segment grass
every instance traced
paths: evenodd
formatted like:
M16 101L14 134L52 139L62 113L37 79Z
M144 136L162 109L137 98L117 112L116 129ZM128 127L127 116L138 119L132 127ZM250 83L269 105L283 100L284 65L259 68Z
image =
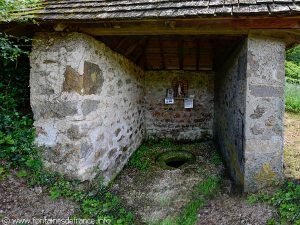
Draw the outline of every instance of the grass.
M129 160L127 164L127 166L131 168L135 168L142 171L146 171L150 169L150 167L154 165L157 156L161 151L159 150L163 149L164 151L169 150L181 150L181 145L177 145L171 140L167 139L163 139L161 140L154 140L143 143L132 155Z
M28 88L29 74L29 68L28 59L24 61L20 61L17 65L13 63L5 64L0 56L0 150L0 181L6 180L8 176L13 175L26 181L29 187L37 186L42 187L44 193L49 193L49 197L54 200L62 197L67 198L77 203L81 211L74 216L80 218L96 219L107 218L112 224L133 225L133 215L125 210L117 197L110 193L108 189L104 186L100 178L96 181L85 186L77 180L70 180L59 174L50 172L44 169L41 155L42 150L34 146L35 131L32 125L33 123L32 116L26 108L29 104L29 92Z
M188 203L181 213L182 214L179 214L177 218L172 218L168 217L159 223L158 225L193 225L197 222L198 218L198 213L201 207L203 207L207 199L209 199L213 197L220 191L221 177L211 176L198 184L192 194L191 199L192 199L190 203Z
M286 111L295 113L299 113L300 111L300 85L292 84L290 83L286 83L285 90L285 105Z
M182 209L181 213L174 217L167 217L163 220L159 222L154 222L150 224L154 225L191 225L195 224L198 219L198 213L200 208L204 206L206 201L211 198L215 196L220 190L221 178L214 176L209 176L204 180L199 183L191 194L191 201ZM142 171L146 171L150 169L155 165L155 159L157 155L164 151L177 150L186 150L195 149L199 143L197 142L186 145L187 144L177 144L170 140L162 140L160 141L153 141L147 142L141 145L139 149L132 155L127 165L128 167L137 169ZM210 158L211 163L217 166L223 164L222 159L219 153L215 151L213 151ZM170 204L167 198L162 198L160 202L164 205Z
M288 182L288 180L285 184L274 193L261 192L257 194L253 194L249 195L247 199L249 204L253 204L259 201L267 203L276 209L278 216L268 221L268 225L277 225L281 224L294 225L300 225L300 186L293 182Z
M296 179L300 179L300 166L299 162L300 148L300 113L296 114L297 113L285 113L285 141L284 152L285 170L285 174L287 178Z
M284 184L276 190L272 192L263 191L257 194L248 195L247 200L249 204L253 204L257 202L264 202L268 204L273 207L276 211L277 215L268 222L269 225L278 225L282 224L293 225L300 225L300 185L299 180L300 176L299 169L299 151L297 150L299 145L299 131L298 133L300 113L297 114L293 113L286 113L285 116L286 121L285 132L285 138L287 139L285 145L285 170L286 180Z

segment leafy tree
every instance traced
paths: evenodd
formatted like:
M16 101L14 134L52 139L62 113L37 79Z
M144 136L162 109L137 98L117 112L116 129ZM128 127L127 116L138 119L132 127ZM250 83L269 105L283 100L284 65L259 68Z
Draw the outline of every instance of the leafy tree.
M21 16L21 12L26 8L35 7L40 0L0 0L0 25L13 21L18 23L23 22L28 20L28 18ZM7 34L3 32L0 32L0 57L5 60L15 61L22 53L26 53L22 48L18 42L30 41L23 37L19 38Z
M18 22L26 20L25 17L21 17L19 13L16 12L21 12L26 8L28 8L36 6L39 1L40 0L0 0L0 22L7 22L14 21L18 21Z
M298 61L286 61L285 65L286 71L286 78L287 82L296 84L300 84L300 61L298 65L297 62ZM299 53L299 59L300 57L300 51Z
M286 65L285 63L286 71L286 81L290 83L299 84L300 84L300 45L298 45L293 48L287 51L286 56Z
M300 66L300 45L298 45L293 48L288 50L286 56L286 60L289 61L290 61Z

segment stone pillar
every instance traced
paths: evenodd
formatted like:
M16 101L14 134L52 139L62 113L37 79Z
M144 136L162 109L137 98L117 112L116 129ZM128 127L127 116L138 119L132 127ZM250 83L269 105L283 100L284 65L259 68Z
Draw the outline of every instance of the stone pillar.
M91 180L98 174L104 178L106 182L110 181L122 168L132 153L140 144L144 135L143 102L143 86L144 72L124 57L112 51L102 43L87 35L76 33L40 33L35 35L31 57L31 75L30 79L31 93L31 104L34 115L37 136L36 144L42 148L46 166L54 170L82 180Z
M285 55L285 43L280 40L267 37L250 35L248 39L247 70L247 88L246 101L245 124L245 180L244 187L245 191L254 191L279 180L283 174L283 145L284 141L283 136L284 98L284 93L285 73L284 69Z
M246 97L247 73L246 75L247 63L247 40L244 40L237 48L216 74L215 85L215 104L214 137L215 141L223 155L230 174L238 186L244 187L244 153L245 139L244 135L245 119Z
M215 94L215 108L214 135L217 144L223 155L230 173L236 184L240 185L245 192L252 192L280 180L283 174L283 127L284 105L284 75L285 45L283 41L263 36L258 36L250 35L236 50L220 70L217 72Z

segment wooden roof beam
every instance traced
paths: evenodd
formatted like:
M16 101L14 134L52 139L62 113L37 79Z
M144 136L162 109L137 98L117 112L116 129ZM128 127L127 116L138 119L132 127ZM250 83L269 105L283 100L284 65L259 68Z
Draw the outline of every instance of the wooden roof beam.
M200 62L199 64L200 56L200 47L199 40L196 40L196 69L198 72L199 68L199 66Z
M191 20L181 20L159 21L161 20L153 21L139 21L117 22L111 27L105 27L102 23L90 24L70 24L70 27L74 26L80 31L94 36L111 35L215 35L239 35L248 34L250 30L273 29L277 31L279 29L283 32L299 32L300 26L300 15L299 17L285 18L249 18L245 19L239 18L234 19L232 18L205 19ZM171 27L168 22L173 23Z
M178 51L179 65L179 69L182 70L183 70L183 56L184 48L183 50L184 46L184 40L182 39L183 40L179 40L178 47Z
M160 52L161 59L162 69L165 70L166 69L166 65L164 56L163 47L162 40L159 40L159 44Z

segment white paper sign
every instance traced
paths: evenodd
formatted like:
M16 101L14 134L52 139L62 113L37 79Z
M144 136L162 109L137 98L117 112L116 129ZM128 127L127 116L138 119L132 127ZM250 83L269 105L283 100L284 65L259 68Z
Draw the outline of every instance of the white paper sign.
M185 109L189 109L193 108L193 99L191 98L188 98L184 99L184 107Z
M174 104L174 98L165 98L165 104L169 104L168 105L170 104Z

